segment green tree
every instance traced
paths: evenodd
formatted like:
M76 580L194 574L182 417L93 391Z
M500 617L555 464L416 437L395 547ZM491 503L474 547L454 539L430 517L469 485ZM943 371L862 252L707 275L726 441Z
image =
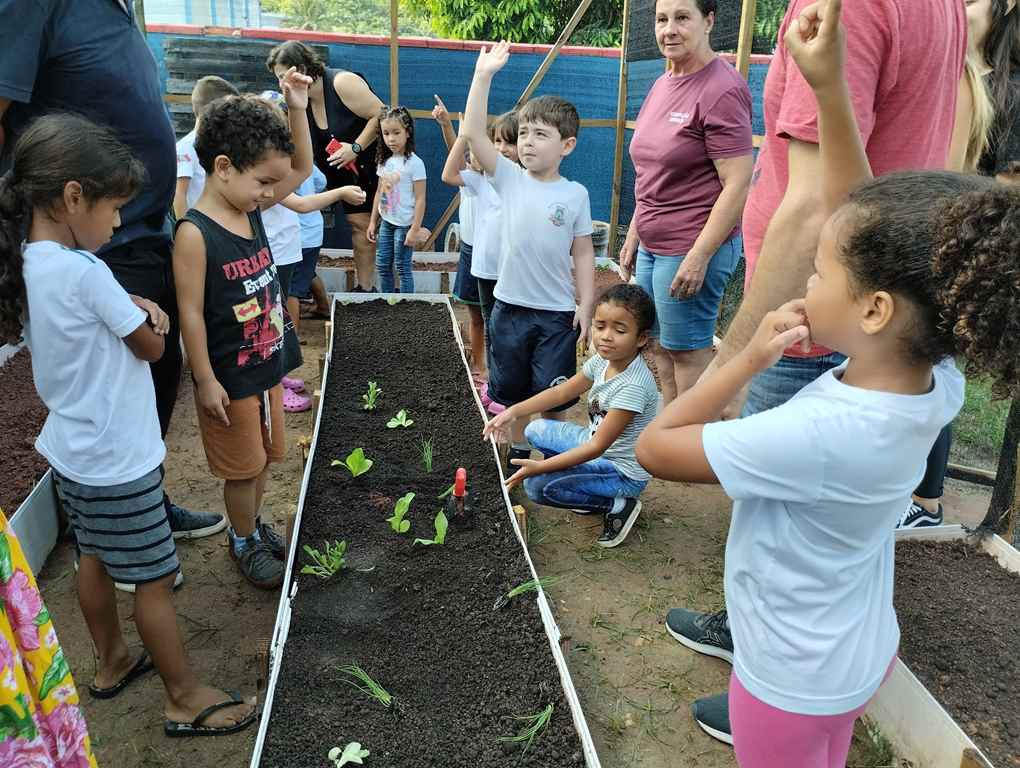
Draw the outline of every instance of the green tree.
M263 10L283 15L285 25L290 28L317 31L388 35L390 30L389 3L385 0L262 0ZM414 13L406 13L402 8L398 26L399 34L412 35L427 34L427 25L422 23Z

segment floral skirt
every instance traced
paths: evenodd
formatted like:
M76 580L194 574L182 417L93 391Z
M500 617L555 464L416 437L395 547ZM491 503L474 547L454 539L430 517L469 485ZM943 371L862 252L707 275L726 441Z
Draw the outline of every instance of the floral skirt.
M74 682L51 621L23 552L4 515L0 511L0 765L4 768L97 768Z

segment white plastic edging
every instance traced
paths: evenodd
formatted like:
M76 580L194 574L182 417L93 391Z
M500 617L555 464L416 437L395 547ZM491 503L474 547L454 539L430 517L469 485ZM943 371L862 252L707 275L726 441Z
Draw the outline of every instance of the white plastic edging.
M287 637L289 633L292 601L299 586L291 579L296 553L295 543L300 531L300 523L318 437L331 359L333 338L331 334L325 354L326 362L319 388L322 393L316 414L313 435L302 481L292 534L294 538L288 549L288 557L270 652L271 669L250 768L259 768ZM553 616L544 592L539 584L537 602L563 688L581 744L587 768L602 768L559 642L561 634ZM457 320L448 296L440 294L415 294L409 297L398 294L339 293L332 296L331 319L336 334L335 313L337 304L365 303L377 300L426 302L446 305L449 313L454 334L465 371L469 379L471 374ZM504 486L503 493L507 515L524 553L532 578L537 580L538 576L516 520L508 494ZM495 440L489 439L501 480L505 480ZM473 396L482 418L487 418L477 391L472 387Z
M899 757L907 759L917 768L959 768L966 750L990 768L993 764L900 658L893 672L871 701L866 714L876 722L883 735L888 738ZM928 528L900 530L896 532L896 541L951 541L966 538L968 530L959 525L946 525ZM984 540L981 546L1007 570L1020 574L1020 553L999 536L995 535Z

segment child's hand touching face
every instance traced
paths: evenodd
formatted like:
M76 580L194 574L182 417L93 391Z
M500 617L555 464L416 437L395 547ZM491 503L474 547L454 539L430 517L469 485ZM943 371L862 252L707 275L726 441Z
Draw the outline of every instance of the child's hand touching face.
M797 299L787 303L765 316L754 336L741 353L748 367L756 373L768 369L778 361L786 349L800 342L802 351L809 352L811 347L810 331L807 318L804 299Z
M815 91L823 90L844 83L845 49L845 29L840 22L841 0L821 0L805 8L789 26L784 38L784 43L804 77Z
M312 78L297 71L296 67L291 67L278 79L289 110L305 110L308 105L308 87L314 82Z
M488 51L484 46L480 52L476 64L475 72L479 75L485 75L490 76L494 75L501 70L508 60L510 52L510 44L505 41L497 43Z

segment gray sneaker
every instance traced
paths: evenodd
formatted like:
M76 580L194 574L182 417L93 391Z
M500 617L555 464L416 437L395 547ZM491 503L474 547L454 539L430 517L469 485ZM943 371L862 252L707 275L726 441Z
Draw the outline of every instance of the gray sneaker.
M192 512L170 502L167 511L169 524L175 540L184 539L195 539L211 536L224 530L228 524L225 516L209 513Z
M732 746L733 741L728 711L728 692L696 700L692 706L692 714L698 725L709 735L718 740Z
M258 588L268 590L280 587L283 581L284 565L274 554L270 544L264 541L259 541L249 544L239 553L236 552L228 535L228 548L232 558L237 562L241 572L252 585Z
M285 553L285 543L283 539L274 529L269 523L260 523L258 530L261 539L264 543L268 544L274 556L278 559L283 560Z
M728 623L728 617L725 609L711 614L692 611L680 608L676 608L669 611L666 618L666 628L670 635L689 648L703 654L716 657L733 663L733 642Z

